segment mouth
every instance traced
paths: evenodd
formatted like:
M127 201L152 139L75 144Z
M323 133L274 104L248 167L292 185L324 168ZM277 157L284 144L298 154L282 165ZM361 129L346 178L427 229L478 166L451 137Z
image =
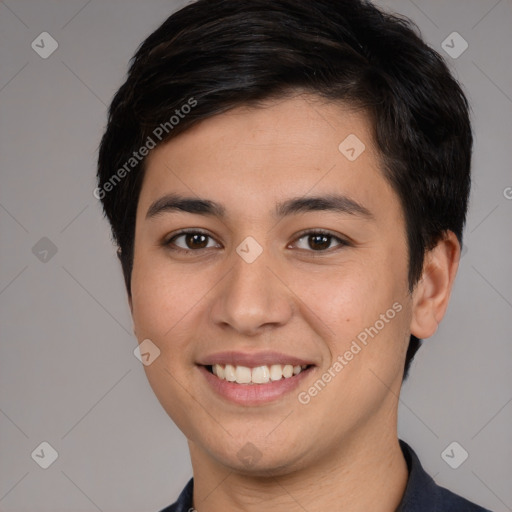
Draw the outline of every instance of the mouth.
M242 385L262 385L292 378L309 369L312 365L275 364L252 367L228 364L214 364L205 366L206 370L211 374L216 376L220 380Z
M227 403L245 406L261 406L288 398L293 397L293 391L314 372L316 365L309 361L292 356L274 352L265 352L257 354L252 354L236 352L225 352L209 356L197 363L197 367L204 378L207 386L213 394Z
M243 406L262 405L289 397L298 386L313 373L317 365L311 360L301 358L294 355L273 351L263 351L255 353L236 351L228 351L203 356L196 364L206 382L207 387L218 397L228 402Z

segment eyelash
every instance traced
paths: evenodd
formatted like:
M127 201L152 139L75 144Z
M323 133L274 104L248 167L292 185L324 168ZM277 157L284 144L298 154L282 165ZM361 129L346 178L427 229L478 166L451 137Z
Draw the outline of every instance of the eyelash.
M170 250L174 252L179 252L186 254L203 251L212 248L188 249L184 249L180 247L173 246L174 241L181 236L186 235L197 235L195 234L203 235L213 240L212 236L205 232L200 230L184 230L175 234L163 241L163 245ZM328 231L320 229L308 230L301 233L295 238L295 242L312 235L323 235L339 242L338 248L352 245L350 242L339 237ZM300 249L311 253L314 255L329 252L334 248L330 247L324 250Z

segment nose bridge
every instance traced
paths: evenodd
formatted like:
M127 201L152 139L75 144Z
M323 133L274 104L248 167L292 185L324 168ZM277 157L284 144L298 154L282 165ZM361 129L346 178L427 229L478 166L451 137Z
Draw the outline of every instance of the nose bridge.
M219 289L213 308L213 320L218 324L229 325L235 330L249 334L253 334L266 324L281 325L288 321L292 313L290 298L286 293L286 289L274 274L278 265L273 260L271 251L262 247L258 249L253 240L246 240L238 246L232 257L232 269L226 277L223 287Z

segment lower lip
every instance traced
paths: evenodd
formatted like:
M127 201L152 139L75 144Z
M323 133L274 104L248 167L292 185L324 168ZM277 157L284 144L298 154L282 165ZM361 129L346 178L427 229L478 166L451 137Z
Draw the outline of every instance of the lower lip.
M264 384L239 384L220 379L209 371L205 366L197 366L215 392L224 398L235 403L248 406L253 405L259 405L277 400L296 389L299 385L309 374L313 369L313 367L309 367L293 377L287 378L283 378L278 381L270 381Z

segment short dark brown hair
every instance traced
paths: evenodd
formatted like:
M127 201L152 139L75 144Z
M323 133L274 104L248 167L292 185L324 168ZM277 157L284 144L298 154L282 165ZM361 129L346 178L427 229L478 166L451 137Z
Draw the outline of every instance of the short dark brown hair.
M472 140L468 103L461 88L438 53L423 42L415 25L408 19L382 11L367 0L199 0L174 13L142 43L132 60L127 78L114 97L109 110L108 124L100 145L98 165L98 187L94 194L102 200L105 213L111 223L114 240L118 244L127 289L130 294L136 210L144 173L144 159L138 149L148 146L149 137L155 145L163 143L200 121L242 105L256 105L261 101L303 91L363 109L373 122L375 142L380 152L385 176L399 197L405 216L409 257L409 286L411 291L421 276L425 252L433 248L447 230L454 232L461 244L470 187L470 168ZM412 335L405 362L404 379L421 341ZM183 105L191 105L191 98L196 104L184 115Z

